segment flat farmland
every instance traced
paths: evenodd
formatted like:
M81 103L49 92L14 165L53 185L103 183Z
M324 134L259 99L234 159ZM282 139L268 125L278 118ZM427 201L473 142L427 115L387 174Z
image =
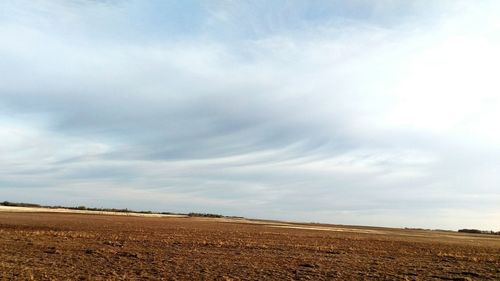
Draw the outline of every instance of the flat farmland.
M489 235L476 235L448 232L311 224L297 224L266 221L185 217L148 217L60 213L0 212L0 278L7 280L500 280L500 237Z

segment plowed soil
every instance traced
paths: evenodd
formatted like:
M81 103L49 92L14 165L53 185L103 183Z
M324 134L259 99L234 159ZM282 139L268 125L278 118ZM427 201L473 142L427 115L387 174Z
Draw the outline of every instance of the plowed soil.
M485 235L475 235L446 232L324 225L305 225L270 222L224 219L114 216L108 215L0 212L0 278L7 280L500 280L500 237Z

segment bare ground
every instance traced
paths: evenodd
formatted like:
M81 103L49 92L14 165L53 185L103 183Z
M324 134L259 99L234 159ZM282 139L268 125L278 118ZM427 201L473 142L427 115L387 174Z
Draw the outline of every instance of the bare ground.
M4 280L500 280L500 237L495 236L382 228L297 224L243 220L178 217L144 217L59 213L34 213L0 212L0 277Z

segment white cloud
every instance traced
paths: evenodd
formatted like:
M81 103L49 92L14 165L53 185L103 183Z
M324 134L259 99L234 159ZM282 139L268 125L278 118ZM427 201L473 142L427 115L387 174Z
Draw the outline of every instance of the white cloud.
M407 220L423 226L430 213L435 213L427 225L453 228L461 223L450 220L449 210L461 210L467 218L461 222L468 225L480 212L487 212L487 218L494 218L498 212L498 147L500 139L495 125L500 107L495 72L500 61L495 21L491 10L498 6L493 2L470 12L463 8L464 3L439 5L440 16L425 18L417 7L410 7L406 16L391 15L391 21L377 22L385 7L377 6L370 17L344 14L341 21L330 20L341 15L323 16L322 20L301 18L302 25L292 26L287 18L278 19L271 10L264 15L270 19L265 25L253 26L262 15L249 13L240 26L224 27L221 23L233 23L245 9L211 6L184 37L178 25L159 16L157 24L166 30L131 20L140 13L155 13L138 2L130 2L124 6L88 5L82 10L59 3L31 11L32 19L17 12L0 22L0 33L5 43L0 46L0 101L5 109L0 126L0 165L3 169L0 189L14 200L37 199L56 204L110 204L114 207L152 208L174 211L208 211L239 215L363 224L401 225ZM485 219L473 225L479 228L500 227L495 220ZM210 29L195 29L196 24L211 22ZM293 17L300 17L300 11L291 6ZM97 19L96 23L86 20L87 15ZM24 196L28 188L33 197Z

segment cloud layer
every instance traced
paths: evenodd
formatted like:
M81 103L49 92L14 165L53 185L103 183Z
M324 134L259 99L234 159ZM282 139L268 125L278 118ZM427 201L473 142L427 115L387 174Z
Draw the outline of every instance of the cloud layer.
M500 229L500 154L500 137L495 122L500 119L499 89L495 74L500 62L498 53L500 24L495 15L500 6L493 1L475 5L458 1L420 1L416 4L388 1L374 3L362 1L314 2L252 2L98 1L59 1L36 3L18 1L0 4L0 110L0 195L6 199L54 204L122 207L183 212L196 211L256 217L371 225Z

